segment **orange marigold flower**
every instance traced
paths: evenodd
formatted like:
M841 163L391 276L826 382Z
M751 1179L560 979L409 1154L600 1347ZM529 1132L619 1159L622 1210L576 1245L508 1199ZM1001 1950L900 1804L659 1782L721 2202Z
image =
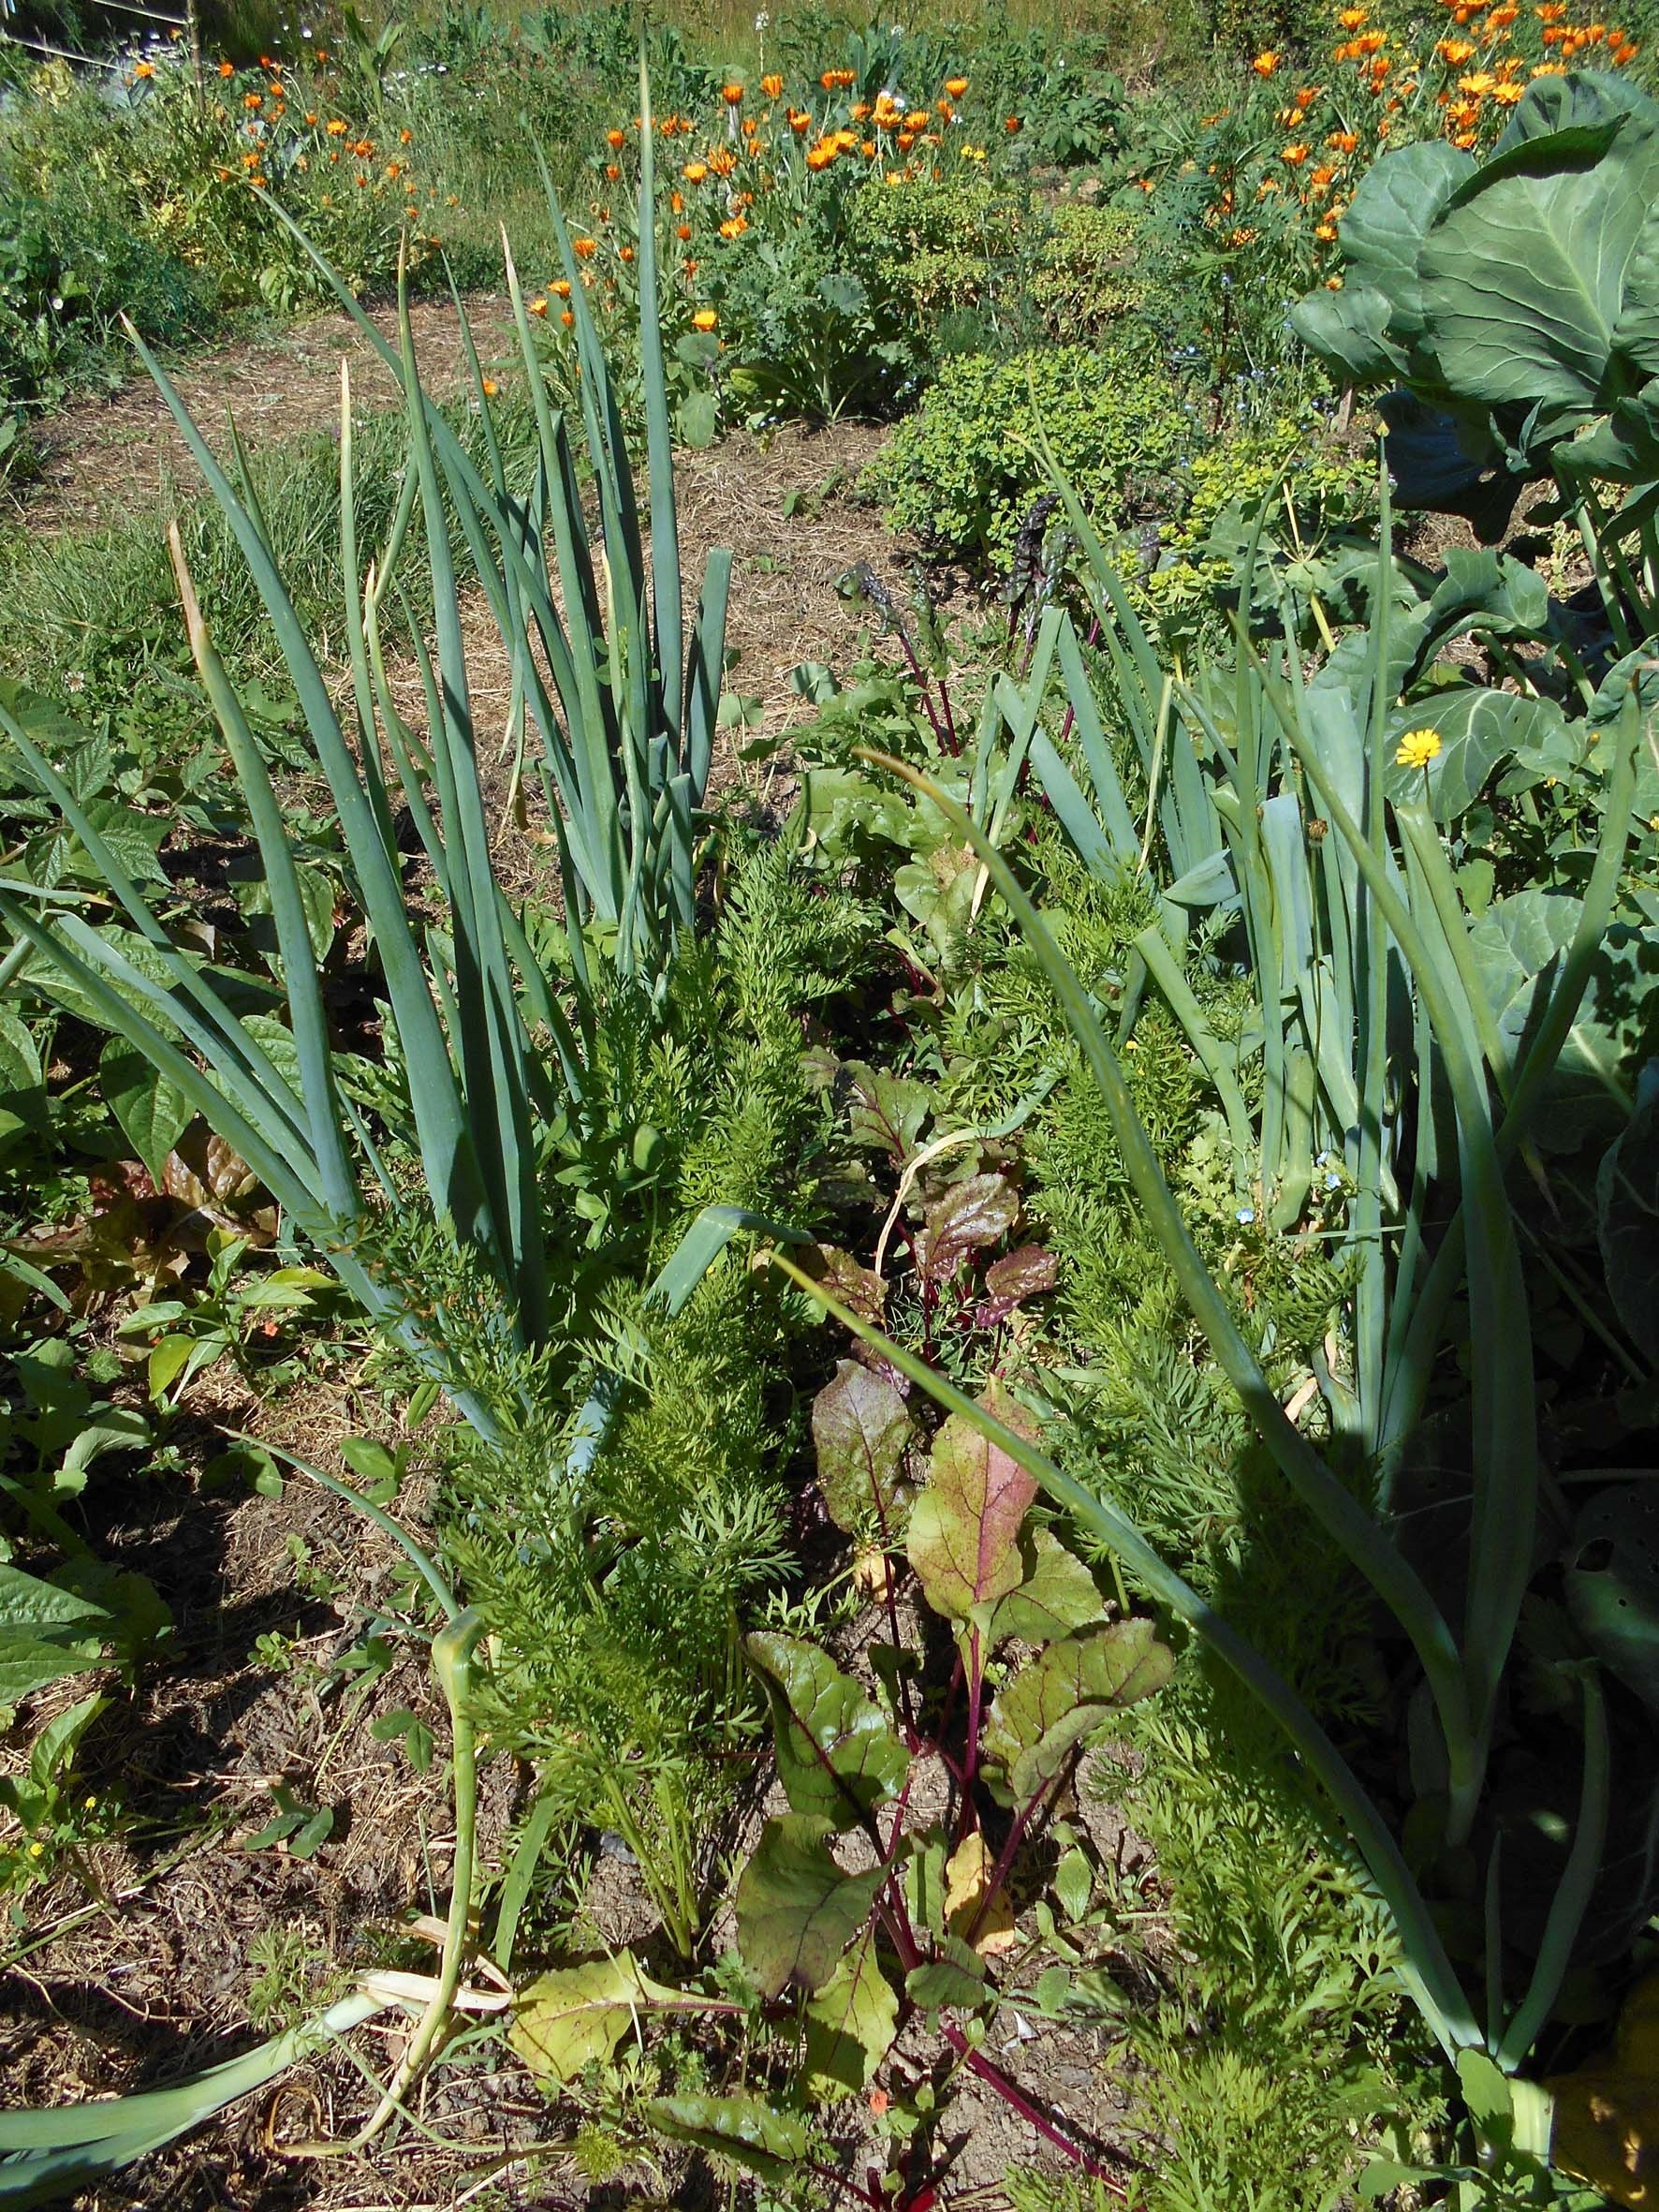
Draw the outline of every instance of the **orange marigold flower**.
M947 80L945 83L945 92L954 100L963 97L969 89L969 79L959 76Z
M243 106L245 110L257 111L263 106L262 96L257 93L250 93L243 97ZM140 69L148 68L150 74L154 74L151 65L139 64Z
M872 111L870 103L861 101L850 105L848 111L849 117L853 121L861 124L870 118Z
M729 106L735 107L741 105L744 96L744 87L739 82L727 82L722 86L722 99Z
M827 167L835 159L838 150L833 141L821 140L807 150L806 159L809 169L817 171Z
M915 135L907 131L900 131L896 136L896 144L901 152L908 152L915 143Z
M387 165L386 171L388 178L395 181L402 172L401 166L398 162L392 161Z
M496 382L489 376L485 376L482 380L481 388L485 398L492 398L498 395L499 387Z
M914 133L926 129L930 118L928 111L923 110L908 111L903 117L904 127Z
M1300 111L1304 111L1313 104L1322 87L1304 87L1298 90L1294 96L1294 106Z
M154 65L147 60L140 60L135 66L132 73L133 80L149 79L154 78L155 74Z
M753 140L758 133L759 125L756 120L751 117L743 120L741 127L744 137Z
M1331 148L1345 154L1353 154L1357 149L1359 141L1357 134L1349 131L1340 131L1329 134L1325 143Z
M249 179L251 188L263 189L267 188L267 180L263 174L256 172Z
M604 173L607 180L612 182L618 181L621 176L621 170L619 166L615 164L609 164L605 166Z
M1264 80L1270 79L1280 65L1281 56L1277 51L1264 50L1254 57L1251 67Z
M677 227L676 237L682 243L688 243L692 236L692 229L689 224L682 223Z
M760 84L763 94L770 99L775 100L781 96L784 84L784 77L779 73L769 73L761 78Z
M625 134L621 128L613 127L606 133L608 144L615 151L620 151L625 143Z
M734 240L743 234L748 226L745 218L740 214L727 218L719 225L719 235L728 240Z
M730 174L737 165L737 156L724 148L711 154L708 166L714 174L723 177Z
M1281 159L1289 166L1298 167L1307 160L1311 149L1306 143L1297 142L1288 144L1282 149Z
M683 173L686 181L697 185L704 181L709 173L707 165L699 160L685 165Z
M1010 115L1005 118L1004 125L1005 131L1008 136L1017 135L1022 127L1022 119L1016 115Z
M1505 107L1512 107L1518 104L1522 96L1522 86L1511 81L1504 81L1495 86L1491 96L1496 104Z
M1352 7L1340 11L1336 20L1341 27L1351 32L1362 28L1368 18L1368 8L1361 7Z
M572 310L567 308L562 312L560 319L565 328L569 329L574 327L576 318Z
M400 128L399 137L399 142L406 146L412 142L413 131L407 127Z
M706 306L695 309L692 318L693 327L697 331L705 332L712 332L717 327L718 316L714 309Z
M831 69L828 69L821 73L819 81L822 88L825 92L831 92L836 89L837 78L837 72Z
M1497 80L1488 71L1478 71L1461 78L1459 81L1459 90L1469 97L1478 100L1490 95L1495 86Z
M542 296L538 296L528 302L528 309L531 314L540 317L545 317L548 311L548 300Z
M335 119L330 121L326 126L328 134L333 136L343 136L348 126L344 120Z
M227 59L222 59L218 66L218 72L222 79L228 79L233 76L235 72L233 65Z
M683 212L683 196L676 189L670 193L670 204L671 212L677 215Z
M597 251L597 243L593 237L574 237L571 242L572 252L580 259L591 259Z
M549 289L554 296L566 301L571 297L572 287L567 279L560 278L550 284Z
M1314 236L1324 243L1334 243L1338 236L1337 226L1334 221L1327 220L1315 226Z
M623 245L619 251L619 258L624 264L633 262L636 257L636 249L631 245Z

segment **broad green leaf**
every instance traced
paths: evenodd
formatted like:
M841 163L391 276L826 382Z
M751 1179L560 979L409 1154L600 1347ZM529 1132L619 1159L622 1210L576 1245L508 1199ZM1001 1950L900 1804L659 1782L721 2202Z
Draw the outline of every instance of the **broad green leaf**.
M828 1982L806 2005L805 2089L815 2103L831 2103L859 2092L872 2078L896 2037L900 2002L879 1968L874 1928L869 1928L842 1958Z
M833 1379L816 1395L811 1414L820 1488L830 1518L849 1533L868 1532L886 1527L913 1425L904 1400L887 1378L855 1361L842 1360Z
M679 1994L647 1979L626 1948L611 1956L543 1973L521 1990L515 2007L508 2040L513 2049L538 2079L565 2083L574 2081L590 2062L610 2058L640 2011Z
M815 1991L829 1978L840 1954L867 1916L885 1878L879 1865L857 1876L843 1873L827 1848L834 1826L827 1820L793 1813L770 1820L739 1881L735 1900L739 1950L765 1996L776 1997L792 1983Z
M1564 1595L1574 1623L1599 1659L1655 1714L1659 1716L1659 1494L1652 1482L1609 1484L1578 1513L1566 1558Z
M1094 1877L1089 1858L1079 1848L1073 1847L1062 1856L1052 1880L1052 1890L1070 1922L1079 1921L1087 1911L1093 1895Z
M149 1394L154 1400L160 1400L191 1364L194 1357L207 1352L209 1340L184 1334L164 1336L152 1349L149 1357L147 1376ZM213 1356L226 1348L221 1341Z
M976 1609L1006 1597L1024 1578L1017 1537L1037 1487L1031 1477L967 1421L954 1414L940 1429L933 1442L928 1484L913 1506L907 1539L908 1556L931 1607L953 1620L966 1621ZM1022 1434L1030 1420L994 1386L982 1402L994 1416Z
M97 1663L112 1625L110 1615L101 1607L67 1590L8 1565L0 1565L0 1704L13 1706L33 1690Z
M62 1782L72 1770L75 1753L84 1733L110 1702L101 1693L93 1693L49 1721L30 1747L30 1779L40 1789L54 1781Z
M1390 302L1380 290L1353 280L1339 294L1321 288L1298 302L1289 318L1297 333L1310 349L1345 380L1359 386L1374 385L1404 372L1408 359L1402 347L1389 337Z
M47 1100L40 1061L34 1039L25 1023L8 1008L0 1007L0 1107L14 1119L15 1128L45 1128L47 1118Z
M905 1866L904 1882L906 1908L913 1926L941 1939L945 1937L946 1849L944 1841L934 1835L912 1839Z
M897 1159L908 1156L932 1106L932 1094L925 1084L855 1062L843 1063L834 1087L838 1099L844 1099L851 1137L856 1143L889 1152Z
M1383 294L1389 305L1389 332L1396 344L1408 343L1423 327L1419 265L1423 243L1436 218L1459 188L1475 172L1472 156L1436 138L1385 155L1366 170L1341 218L1339 235L1344 260L1357 278Z
M1488 406L1542 406L1550 434L1598 413L1623 297L1625 273L1649 208L1659 190L1659 137L1640 128L1622 130L1596 158L1568 131L1529 140L1485 167L1441 214L1424 242L1420 262L1424 328L1450 391Z
M678 2096L653 2100L643 2107L649 2125L667 2136L729 2161L767 2181L783 2182L807 2153L806 2124L800 2115L778 2113L756 2097Z
M998 1606L992 1618L989 1640L993 1644L1010 1634L1034 1644L1050 1642L1104 1618L1104 1605L1091 1571L1046 1528L1037 1526L1020 1532L1020 1547L1022 1581Z
M801 1639L760 1631L748 1637L744 1647L765 1688L773 1721L779 1776L793 1811L823 1818L839 1830L856 1825L873 1806L896 1794L908 1769L908 1757L886 1716L822 1650Z
M1535 1123L1535 1134L1548 1149L1571 1149L1594 1124L1605 1121L1622 1093L1622 1072L1641 1031L1645 1006L1659 976L1659 939L1618 924L1608 931L1593 963L1590 981L1549 1081L1549 1107ZM1569 893L1534 886L1493 904L1469 929L1471 954L1513 1065L1535 1031L1578 921L1580 902Z
M1628 113L1651 127L1659 120L1659 112L1645 94L1627 78L1608 73L1574 70L1566 75L1534 79L1513 111L1492 152L1504 155L1521 143L1566 130L1604 127Z
M1564 716L1553 701L1479 686L1469 686L1397 709L1388 723L1386 785L1390 800L1420 800L1426 781L1430 809L1439 823L1453 824L1470 807L1498 766L1521 748L1543 745L1564 730ZM1442 750L1425 771L1399 765L1393 752L1406 730L1433 730L1441 739Z
M986 1759L1000 1768L1007 1798L1023 1805L1058 1773L1074 1747L1114 1711L1152 1694L1167 1683L1173 1669L1173 1653L1155 1640L1152 1621L1139 1616L1050 1644L1002 1688L991 1709L984 1736Z
M910 1970L905 1979L905 1992L911 2002L926 2012L945 2009L974 2010L985 1999L987 1969L983 1958L955 1934L946 1937L939 1956Z
M102 1094L141 1162L159 1187L168 1157L195 1118L189 1100L141 1054L120 1039L110 1039L99 1058L99 1076Z
M86 819L136 883L151 882L167 885L169 878L156 855L174 825L170 818L150 816L136 812L125 801L110 798L94 798L85 802ZM102 878L91 861L83 856L74 872L82 877Z

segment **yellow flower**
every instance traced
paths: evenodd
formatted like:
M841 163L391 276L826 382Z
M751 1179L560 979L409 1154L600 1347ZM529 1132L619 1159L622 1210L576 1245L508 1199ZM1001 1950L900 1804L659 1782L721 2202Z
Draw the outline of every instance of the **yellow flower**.
M485 398L492 398L497 396L499 387L493 379L487 376L482 379L482 391Z
M707 165L701 161L685 164L683 173L687 182L697 184L704 181L708 173Z
M1435 729L1424 727L1405 732L1400 743L1395 755L1396 766L1426 770L1430 762L1439 756L1443 748L1442 738Z
M1252 68L1263 79L1269 79L1273 75L1280 64L1280 55L1275 50L1265 50L1253 58Z
M545 297L538 296L528 302L529 311L533 316L545 317L548 311L548 302Z
M696 310L692 317L693 327L699 332L712 332L716 328L718 319L716 312L711 307L703 307Z
M770 73L760 79L761 89L768 98L775 100L782 95L784 80L781 74Z
M154 65L146 60L140 60L135 66L132 74L135 81L154 78L155 74Z
M962 77L955 77L946 81L945 87L946 92L953 100L962 98L969 89L969 81Z

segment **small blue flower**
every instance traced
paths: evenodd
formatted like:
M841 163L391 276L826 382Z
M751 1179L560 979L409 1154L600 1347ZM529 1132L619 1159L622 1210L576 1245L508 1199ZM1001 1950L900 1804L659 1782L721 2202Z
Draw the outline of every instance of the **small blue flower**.
M1246 1207L1239 1209L1236 1217L1238 1221L1241 1225L1249 1225L1255 1222L1255 1217L1254 1209Z

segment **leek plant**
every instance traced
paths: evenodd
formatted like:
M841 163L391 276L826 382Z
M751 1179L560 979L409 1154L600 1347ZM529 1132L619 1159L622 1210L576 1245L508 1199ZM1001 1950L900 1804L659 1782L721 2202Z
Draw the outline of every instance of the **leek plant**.
M404 287L398 347L363 323L401 378L408 448L402 494L383 543L366 560L358 540L349 378L342 376L340 557L351 680L343 701L326 676L285 584L241 449L221 466L161 367L134 337L257 583L336 809L383 988L389 1064L402 1073L404 1117L433 1217L494 1290L509 1355L535 1354L552 1326L543 1179L559 1149L577 1155L604 1103L595 1097L596 1010L614 993L634 998L645 1021L665 985L678 936L695 925L698 814L709 776L722 671L730 553L711 553L695 613L684 606L656 271L653 132L642 72L640 286L650 527L641 517L614 387L587 304L579 260L550 182L548 197L576 317L581 420L575 428L549 406L510 251L507 273L537 433L529 489L509 482L477 354L462 323L486 450L481 468L419 387ZM126 926L112 929L0 893L0 913L24 944L231 1144L370 1313L404 1338L440 1381L454 1384L442 1315L418 1320L373 1251L374 1212L412 1210L363 1113L341 1084L306 921L307 897L264 758L217 651L175 531L171 552L195 662L240 778L271 892L287 1019L248 1012L241 984L179 944L28 728L0 706L0 724L103 874ZM514 908L494 874L455 554L458 542L476 574L512 670L512 718L535 742L565 903L562 931ZM400 715L386 670L399 632L419 672L425 731ZM393 825L400 805L414 826L435 895L418 911ZM399 575L415 539L423 538L434 640L418 624ZM700 1225L698 1273L738 1223L723 1216ZM457 1390L463 1410L485 1431L493 1418L474 1391ZM583 509L587 486L598 511L595 545Z
M1505 1989L1503 1835L1489 1804L1494 1747L1515 1670L1522 1606L1538 1562L1566 1540L1568 1522L1539 1465L1540 1401L1512 1177L1579 1012L1618 899L1637 770L1641 715L1634 693L1613 730L1601 827L1561 954L1543 973L1520 1040L1502 1034L1483 987L1466 910L1429 807L1395 771L1387 487L1371 631L1325 679L1306 680L1293 636L1277 656L1260 652L1241 620L1234 669L1188 683L1166 677L1079 510L1071 518L1094 564L1107 651L1146 777L1147 823L1134 821L1076 632L1058 615L1053 655L1077 734L1078 774L1029 712L1022 719L1031 767L1062 826L1101 872L1141 869L1159 841L1171 877L1161 921L1140 940L1144 986L1160 986L1214 1085L1249 1194L1287 1228L1301 1217L1310 1158L1323 1143L1344 1160L1355 1196L1335 1258L1353 1286L1345 1350L1315 1353L1323 1446L1281 1404L1229 1299L1203 1258L1137 1114L1102 1014L982 822L912 768L888 760L971 844L1050 981L1097 1088L1139 1203L1216 1361L1288 1487L1391 1615L1414 1654L1411 1862L1386 1814L1290 1684L1166 1563L1123 1512L847 1310L836 1314L946 1407L993 1438L1232 1667L1279 1720L1347 1827L1397 1924L1413 1995L1447 2055L1483 2051L1506 2075L1521 2068L1552 2012L1598 1882L1610 1810L1609 1721L1595 1660L1572 1670L1583 1747L1576 1826L1519 2001ZM1468 1367L1466 1562L1460 1605L1406 1542L1395 1487L1441 1359L1463 1345ZM1236 1048L1210 1033L1177 956L1190 909L1217 903L1237 911L1257 988L1255 1026ZM1472 1999L1422 1880L1470 1864L1484 1893L1486 1988ZM1252 1049L1263 1062L1259 1113L1247 1110L1240 1069Z

